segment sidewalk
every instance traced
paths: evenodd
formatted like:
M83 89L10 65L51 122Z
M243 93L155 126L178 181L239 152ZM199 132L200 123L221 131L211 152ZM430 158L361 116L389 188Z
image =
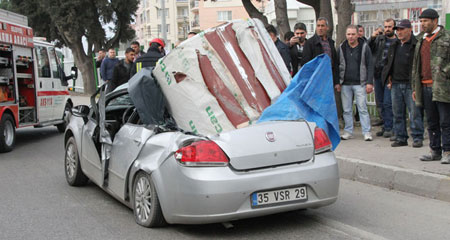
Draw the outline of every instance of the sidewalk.
M370 142L363 141L360 127L356 127L354 133L354 138L349 140L342 141L334 152L339 162L340 174L342 178L350 179L396 190L407 192L450 202L450 165L441 164L440 161L424 162L419 160L420 155L429 154L429 142L426 136L423 148L412 148L412 139L409 139L409 146L392 148L388 138L378 137L374 136L374 140ZM372 130L373 136L379 128L374 127Z

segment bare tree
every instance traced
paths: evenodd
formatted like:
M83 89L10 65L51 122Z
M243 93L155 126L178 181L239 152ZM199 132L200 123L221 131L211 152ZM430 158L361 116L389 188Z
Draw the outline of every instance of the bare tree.
M338 44L342 43L345 39L345 35L346 27L351 24L351 18L355 8L354 4L351 3L351 0L335 0L335 7L337 12L338 18L338 22L336 38L336 44Z
M265 26L269 25L267 17L254 6L251 0L242 0L243 5L248 14L251 18L256 18L262 21ZM261 0L256 0L259 1Z
M291 30L290 27L289 20L287 12L287 5L286 0L278 0L274 2L275 6L275 8L276 20L279 31L280 37L282 39L284 39L284 34Z
M331 4L331 0L297 0L297 1L310 6L313 7L314 11L315 11L316 19L320 17L324 17L328 19L329 26L329 30L328 35L332 35L334 28L333 17Z

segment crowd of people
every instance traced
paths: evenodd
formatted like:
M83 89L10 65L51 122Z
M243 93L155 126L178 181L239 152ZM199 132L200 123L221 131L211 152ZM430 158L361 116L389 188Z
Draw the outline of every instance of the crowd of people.
M408 136L407 126L409 122L412 147L419 148L423 146L424 134L424 119L425 115L428 128L430 154L419 157L423 161L440 161L444 164L450 164L450 32L438 23L439 14L434 9L425 9L419 17L422 32L418 36L413 35L411 23L407 18L397 22L391 18L384 20L383 26L376 29L368 40L364 36L364 28L359 25L350 25L346 27L346 39L335 48L335 43L328 34L328 20L322 17L317 19L314 37L307 39L307 26L300 22L294 25L294 32L289 32L284 35L284 41L278 39L276 30L272 25L266 28L293 77L304 64L321 54L327 54L331 60L336 103L338 116L344 123L341 139L346 140L353 138L354 118L360 122L364 141L373 141L372 126L380 126L380 130L376 132L376 136L390 139L392 147L408 146ZM367 95L374 90L379 119L371 123L366 101ZM353 114L353 101L356 106Z

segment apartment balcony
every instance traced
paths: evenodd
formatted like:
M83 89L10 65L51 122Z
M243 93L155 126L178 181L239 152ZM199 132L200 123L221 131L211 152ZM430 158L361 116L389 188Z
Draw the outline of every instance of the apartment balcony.
M410 6L414 6L416 8L424 8L429 6L427 5L429 5L427 0L417 0L419 1L413 0L354 0L351 2L355 4L355 12L370 11L381 11L391 9L407 9L412 7Z
M198 12L199 10L199 1L197 0L190 0L190 5L192 13L193 12Z
M189 1L187 0L176 0L176 6L188 7L189 3Z
M189 16L187 15L178 15L177 18L177 22L179 23L188 22L189 20Z

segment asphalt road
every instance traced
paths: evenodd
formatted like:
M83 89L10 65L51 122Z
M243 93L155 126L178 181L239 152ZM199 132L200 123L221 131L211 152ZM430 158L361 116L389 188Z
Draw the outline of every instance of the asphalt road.
M0 239L213 239L374 239L448 239L450 231L450 204L448 203L341 179L339 200L335 204L319 209L310 209L232 222L233 228L227 229L221 224L199 225L174 225L158 229L149 229L138 226L134 221L133 212L92 184L82 188L69 187L65 180L63 164L64 149L62 140L63 136L53 127L39 129L22 129L17 132L17 147L12 153L0 154Z

